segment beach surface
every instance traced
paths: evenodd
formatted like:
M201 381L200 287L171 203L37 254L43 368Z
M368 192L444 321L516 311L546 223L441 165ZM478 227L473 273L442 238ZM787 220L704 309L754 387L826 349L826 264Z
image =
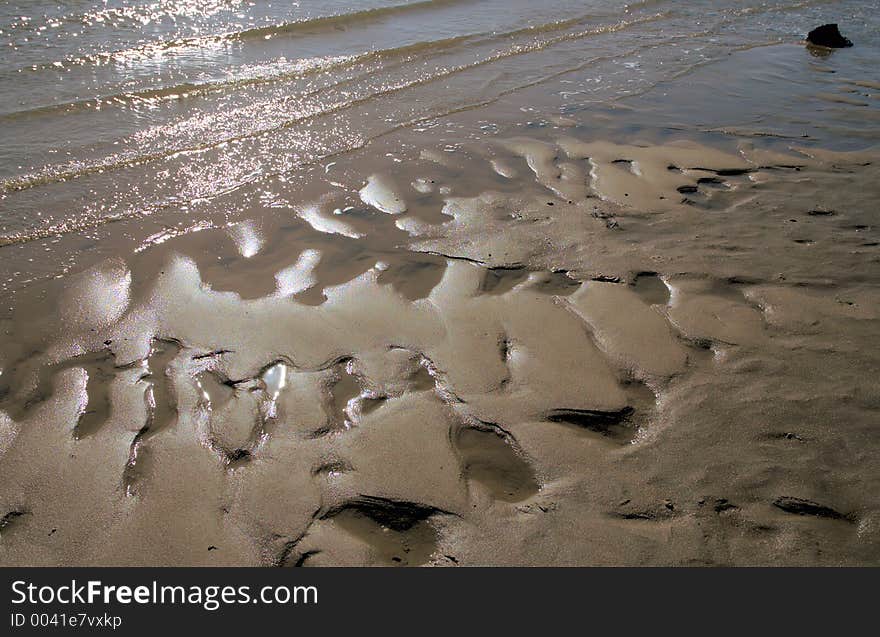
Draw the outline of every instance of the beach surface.
M869 2L505 2L320 3L150 2L119 0L76 10L36 1L26 14L0 8L0 112L5 138L0 160L0 565L15 565L880 565L880 24ZM833 21L856 46L834 51L804 47L803 33Z

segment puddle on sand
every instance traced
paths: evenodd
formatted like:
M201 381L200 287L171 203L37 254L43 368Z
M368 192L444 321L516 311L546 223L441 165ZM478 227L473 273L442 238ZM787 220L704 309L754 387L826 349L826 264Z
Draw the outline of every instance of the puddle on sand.
M456 447L462 459L463 472L466 478L477 482L484 486L495 499L507 502L520 502L537 493L539 487L533 471L529 464L521 457L504 437L493 431L488 431L471 427L461 427L455 437Z
M416 520L409 524L388 526L370 517L364 512L353 509L347 509L333 517L333 523L342 530L368 543L373 550L377 565L396 566L417 566L426 563L436 549L437 541L437 532L427 520Z
M670 299L670 291L660 276L652 272L640 272L636 276L632 284L634 290L642 299L646 303L650 305L667 305Z

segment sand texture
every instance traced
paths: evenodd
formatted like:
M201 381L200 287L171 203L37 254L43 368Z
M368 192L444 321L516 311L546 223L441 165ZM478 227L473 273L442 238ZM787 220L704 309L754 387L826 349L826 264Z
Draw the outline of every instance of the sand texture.
M5 331L0 396L0 558L4 564L264 564L827 564L876 562L880 557L876 372L880 299L872 208L858 194L863 184L877 184L876 157L862 153L722 151L685 141L651 145L579 140L560 127L542 138L516 138L460 151L439 164L427 153L388 172L366 174L307 203L293 204L283 191L254 219L164 240L55 282L38 299L23 295ZM456 193L464 174L477 194Z

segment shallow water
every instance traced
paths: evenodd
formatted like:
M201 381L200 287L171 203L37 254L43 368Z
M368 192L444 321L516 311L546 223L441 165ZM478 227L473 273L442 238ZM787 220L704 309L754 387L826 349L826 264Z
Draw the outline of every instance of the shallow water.
M5 51L0 76L0 113L5 138L0 153L0 177L3 181L0 242L22 241L94 228L113 220L150 215L173 207L194 223L200 219L193 205L342 154L405 125L488 103L525 86L538 85L528 107L566 113L594 109L649 90L660 102L658 118L719 126L705 117L715 115L726 125L725 104L756 101L758 107L773 103L801 134L815 125L796 96L778 94L781 77L795 80L811 71L797 60L764 68L760 52L740 62L750 66L739 85L709 78L708 93L719 102L702 109L686 92L703 88L691 83L672 97L664 93L663 82L725 59L737 49L775 42L796 42L813 23L835 19L860 46L813 63L817 69L844 72L857 79L876 82L877 28L869 2L791 2L555 2L464 1L244 3L228 2L119 1L96 3L29 3L25 10L7 1L0 10L0 50ZM859 129L871 144L876 114L866 120L837 115L846 105L828 101L819 112L827 130ZM486 126L505 126L510 115L487 108ZM876 99L853 98L876 110ZM808 76L805 91L815 90Z

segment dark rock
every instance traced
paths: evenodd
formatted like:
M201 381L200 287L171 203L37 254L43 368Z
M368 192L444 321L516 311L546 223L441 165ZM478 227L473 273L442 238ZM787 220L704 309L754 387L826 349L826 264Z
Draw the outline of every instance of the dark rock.
M850 47L854 44L839 32L837 24L826 24L811 30L807 36L807 42L812 45L830 48L839 48Z

